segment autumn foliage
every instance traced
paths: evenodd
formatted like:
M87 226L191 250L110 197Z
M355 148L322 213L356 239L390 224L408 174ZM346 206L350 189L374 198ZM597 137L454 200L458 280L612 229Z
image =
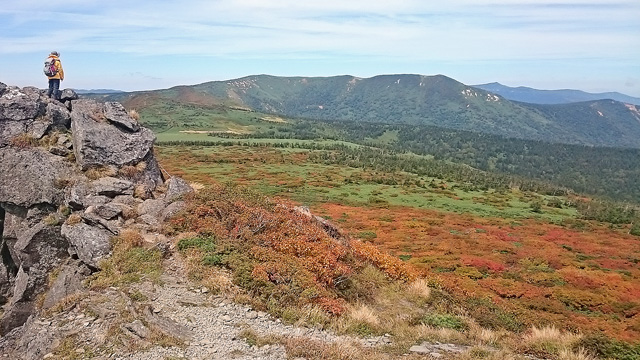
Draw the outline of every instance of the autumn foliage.
M383 253L374 247L346 237L334 238L313 218L291 206L278 204L249 191L237 187L214 186L187 198L187 209L171 221L171 232L196 232L198 239L185 240L178 246L185 249L200 248L203 261L225 266L233 271L235 283L262 300L265 307L270 308L311 303L322 307L326 312L337 315L343 312L346 304L340 295L349 285L349 278L367 264L375 265L391 279L409 280L414 278L413 271L398 259Z
M368 246L376 247L393 255L409 258L407 263L423 275L433 279L444 289L458 297L476 319L485 326L514 329L527 325L546 326L550 324L561 324L567 330L588 333L603 333L615 338L630 341L640 341L640 242L623 228L619 230L603 224L585 222L560 226L533 220L515 220L476 217L469 215L396 207L387 209L357 208L334 204L324 204L316 210L335 218L346 218L342 225L345 231L354 234L375 228L377 236Z

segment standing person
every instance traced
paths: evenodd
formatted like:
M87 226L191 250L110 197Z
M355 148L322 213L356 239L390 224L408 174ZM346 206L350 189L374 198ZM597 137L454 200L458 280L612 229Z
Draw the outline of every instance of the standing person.
M56 51L52 51L49 56L45 62L45 74L48 78L48 89L47 96L52 97L59 101L60 98L60 94L59 90L61 81L64 80L64 72L61 63L59 59L60 54Z

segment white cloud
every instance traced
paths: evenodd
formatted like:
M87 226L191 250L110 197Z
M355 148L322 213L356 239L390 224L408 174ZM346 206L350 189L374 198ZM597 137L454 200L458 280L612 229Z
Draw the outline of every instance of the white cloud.
M496 0L481 2L474 0L452 0L445 3L419 0L378 1L362 0L276 0L187 0L179 1L69 0L58 3L49 10L38 0L10 1L0 7L0 55L40 53L54 48L64 52L106 53L157 56L183 55L239 59L334 59L344 61L352 57L386 61L447 62L509 60L518 61L599 59L626 62L640 58L640 48L636 46L640 29L640 3L636 0L620 0L607 3L601 0L526 1Z

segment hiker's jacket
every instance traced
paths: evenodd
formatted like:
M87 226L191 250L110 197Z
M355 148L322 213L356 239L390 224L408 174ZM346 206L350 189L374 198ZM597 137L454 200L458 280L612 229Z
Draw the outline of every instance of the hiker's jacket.
M53 76L49 76L48 79L57 79L64 80L64 72L60 61L58 57L54 55L50 55L51 58L55 59L55 63L54 63L57 70L57 73Z

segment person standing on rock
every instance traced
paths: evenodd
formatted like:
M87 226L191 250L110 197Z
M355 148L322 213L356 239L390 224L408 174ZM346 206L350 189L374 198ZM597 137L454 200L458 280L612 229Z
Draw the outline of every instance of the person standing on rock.
M56 51L52 51L49 56L45 62L45 67L44 71L48 78L48 89L47 96L52 97L57 100L61 99L59 90L60 86L60 82L64 80L64 72L59 58L60 54Z

